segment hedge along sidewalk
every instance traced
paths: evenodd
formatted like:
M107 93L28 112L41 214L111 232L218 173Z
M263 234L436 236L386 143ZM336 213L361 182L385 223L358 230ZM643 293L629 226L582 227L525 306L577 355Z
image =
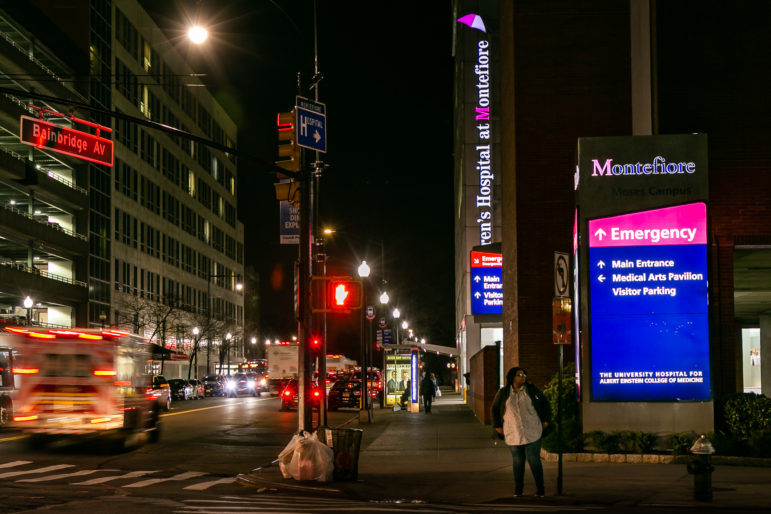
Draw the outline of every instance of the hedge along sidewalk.
M578 462L585 463L590 462L603 463L656 464L688 464L696 455L638 454L616 454L581 452L565 452L563 456L563 462ZM771 467L771 458L760 458L729 456L718 456L712 455L712 465L725 465L759 467ZM558 453L541 449L541 459L546 462L558 462Z

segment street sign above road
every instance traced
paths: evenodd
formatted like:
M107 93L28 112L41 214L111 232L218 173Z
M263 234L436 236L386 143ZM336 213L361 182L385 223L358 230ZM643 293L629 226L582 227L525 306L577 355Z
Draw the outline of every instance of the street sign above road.
M296 110L297 145L309 149L324 153L326 152L326 108L325 104L297 96L296 99Z

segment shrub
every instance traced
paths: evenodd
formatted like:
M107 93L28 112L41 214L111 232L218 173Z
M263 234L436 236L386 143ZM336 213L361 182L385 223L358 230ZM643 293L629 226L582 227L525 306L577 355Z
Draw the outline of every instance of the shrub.
M668 443L673 455L684 455L688 454L691 447L695 441L696 437L693 433L686 432L672 434L670 437Z
M585 438L589 441L591 445L597 452L608 453L618 453L620 446L621 432L616 432L610 433L597 430L584 434Z
M728 434L736 436L741 440L748 441L760 433L771 431L771 399L765 396L752 393L737 393L727 397L722 407L723 417Z
M617 436L618 445L619 449L624 452L631 453L636 451L636 434L631 431L621 431L613 433Z
M711 441L717 455L743 456L749 453L749 446L747 442L742 440L737 436L731 434L727 434L721 430L707 436Z
M749 442L750 455L754 457L771 457L771 431L756 432L750 439Z
M639 431L634 434L635 438L635 451L642 454L647 454L652 452L655 446L657 440L657 436L656 434Z
M580 406L577 400L577 396L575 380L575 369L568 366L563 369L562 376L562 425L563 451L580 451L583 445L580 416ZM542 446L549 451L558 451L558 435L559 429L557 417L558 409L558 401L559 377L556 373L543 390L550 403L552 411L552 418L553 430L543 437Z

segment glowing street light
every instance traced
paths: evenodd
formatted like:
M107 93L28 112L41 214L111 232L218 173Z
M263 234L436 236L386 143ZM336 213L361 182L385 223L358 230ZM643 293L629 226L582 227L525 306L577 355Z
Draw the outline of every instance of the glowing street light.
M381 304L386 305L390 299L388 294L384 291L380 296L380 298L379 299Z
M197 25L192 27L188 31L188 38L195 44L199 45L203 43L207 39L208 35L208 31L204 28Z
M358 275L362 278L368 277L370 273L370 268L366 261L364 259L358 268Z
M403 328L401 329L407 330L409 326L408 322L406 321L407 320L403 321L401 327Z

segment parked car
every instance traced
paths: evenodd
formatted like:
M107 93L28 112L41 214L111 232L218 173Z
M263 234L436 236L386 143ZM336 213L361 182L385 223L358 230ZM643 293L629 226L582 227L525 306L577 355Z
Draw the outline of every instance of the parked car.
M368 379L367 386L368 393L377 389L377 399L380 400L383 394L383 382L380 371L378 370L369 369L367 375ZM357 369L346 377L350 380L357 381L355 380L361 381L361 370Z
M247 375L246 373L236 373L226 379L226 392L228 396L236 397L240 395L247 395L258 396L259 392L257 389L257 384L254 378L251 374Z
M171 406L171 395L168 381L166 379L163 375L153 375L151 383L151 389L150 394L156 397L159 407L165 411L169 411Z
M203 381L204 387L204 396L225 396L225 380L223 376L217 375L209 375L204 377Z
M281 403L280 408L281 411L296 409L299 402L298 385L298 381L293 379L287 382L280 394ZM315 409L319 408L319 403L322 396L322 390L315 384L313 384L312 389L311 406Z
M187 381L183 379L172 379L168 381L168 385L170 390L171 398L174 400L187 400L193 397L193 386Z
M189 381L192 387L193 391L193 399L201 399L205 397L205 389L204 382L199 379L192 379Z
M338 380L332 386L328 394L328 410L333 411L342 408L360 408L361 404L362 386L361 380ZM368 389L368 394L370 397L369 407L372 401L377 401L380 394L377 389Z

